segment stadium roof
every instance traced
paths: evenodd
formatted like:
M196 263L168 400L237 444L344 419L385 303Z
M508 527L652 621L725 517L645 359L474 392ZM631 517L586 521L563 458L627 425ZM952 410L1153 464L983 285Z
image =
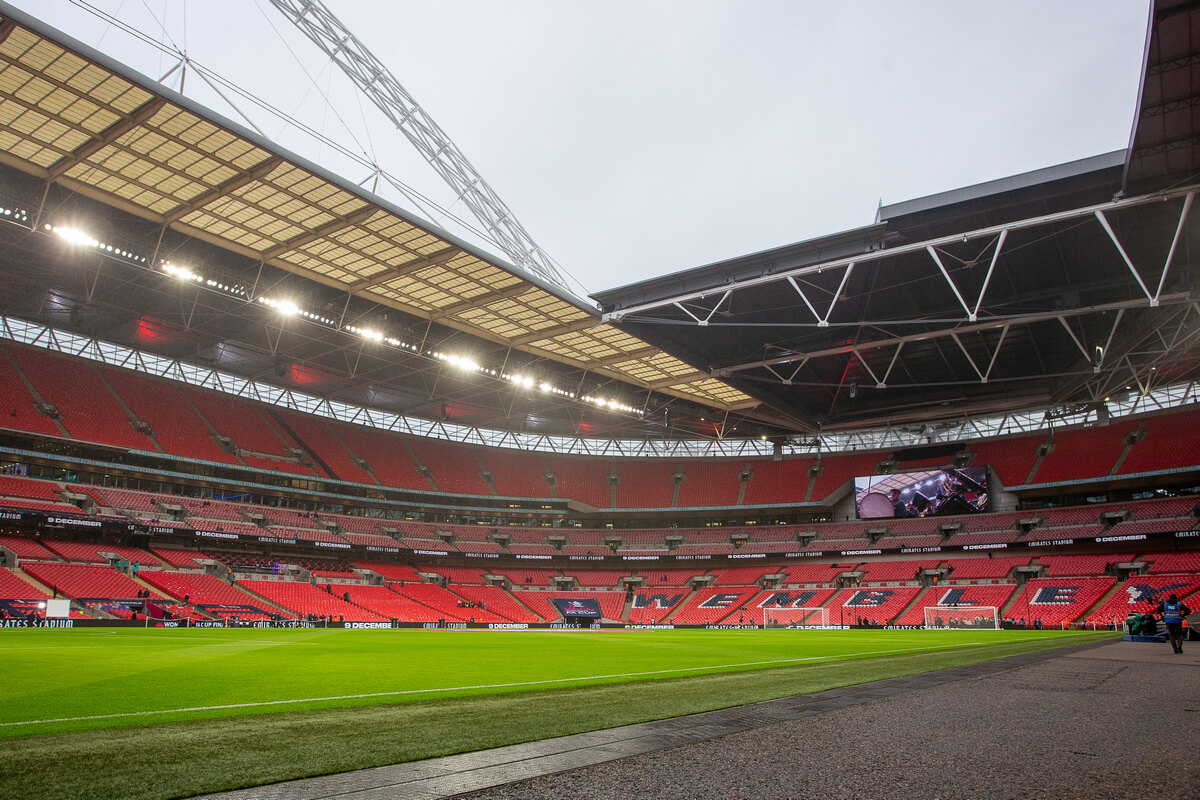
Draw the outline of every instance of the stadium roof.
M1198 377L1190 348L1198 333L1190 185L1196 181L1196 2L1156 4L1131 150L881 208L872 225L596 294L603 311L314 165L0 2L0 202L15 223L0 227L4 289L0 312L352 403L483 427L571 436L737 436L929 423L967 415L1101 402L1109 393ZM583 397L619 405L598 409Z

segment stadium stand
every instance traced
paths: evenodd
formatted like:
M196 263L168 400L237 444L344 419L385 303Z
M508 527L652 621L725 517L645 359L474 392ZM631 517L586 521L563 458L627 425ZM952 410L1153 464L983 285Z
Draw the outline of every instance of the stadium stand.
M949 578L955 582L984 579L1004 579L1009 577L1013 569L1020 566L1029 566L1033 560L1032 556L1022 557L972 557L946 559L944 566L950 569Z
M1146 417L1144 424L1144 437L1131 447L1117 472L1122 475L1195 467L1200 459L1200 410L1189 409L1162 416Z
M164 570L147 572L141 577L166 595L200 610L213 617L224 618L235 616L244 620L259 620L272 618L276 613L262 607L259 600L251 597L234 586L210 574Z
M479 496L492 496L492 490L482 475L483 470L477 451L473 447L410 437L406 442L416 457L418 463L430 470L432 480L440 492Z
M675 487L672 477L677 472L677 462L664 460L646 461L620 460L613 464L620 481L614 486L619 508L667 508L672 506Z
M608 482L608 476L613 473L612 462L606 459L586 458L574 458L552 455L547 455L548 470L555 476L555 495L560 498L570 498L597 508L607 508L612 505L611 488Z
M736 460L710 462L690 461L682 465L683 481L679 484L678 507L711 506L732 506L737 504L741 488L740 474L743 470L745 461Z
M512 595L542 619L549 622L555 622L563 619L561 613L553 603L554 599L595 599L600 608L603 620L613 622L623 621L623 608L626 597L625 592L609 591L567 591L553 590L547 591L525 590L515 590Z
M756 460L749 463L748 469L752 472L752 476L746 485L743 501L744 505L764 505L803 501L810 479L808 472L815 462L811 459L785 459L778 462L774 461Z
M76 599L116 599L133 600L146 588L115 569L104 566L80 564L61 564L41 562L31 562L24 565L25 571L42 583L64 596ZM166 599L155 591L152 597Z
M878 587L874 588L852 588L843 590L829 603L831 624L852 624L886 625L900 616L921 590L920 587Z
M1040 578L1030 580L1017 592L1005 613L1007 617L1023 621L1027 627L1039 622L1044 627L1059 627L1064 621L1073 623L1081 619L1115 584L1115 578L1111 577L1075 578Z
M276 606L289 610L297 617L302 618L309 615L320 617L331 617L336 620L359 621L386 621L387 617L365 609L346 601L342 597L320 589L312 584L287 581L241 579L236 582L243 589L266 599ZM349 586L344 591L349 592Z
M925 623L925 607L943 606L959 610L972 607L994 607L999 615L1018 587L1014 583L980 586L932 586L925 589L902 615L895 620L897 625L921 625Z
M487 451L480 459L486 470L492 474L492 484L498 496L533 498L550 498L552 495L550 486L544 478L547 471L544 455L537 453L529 453L513 450L501 450L493 449Z

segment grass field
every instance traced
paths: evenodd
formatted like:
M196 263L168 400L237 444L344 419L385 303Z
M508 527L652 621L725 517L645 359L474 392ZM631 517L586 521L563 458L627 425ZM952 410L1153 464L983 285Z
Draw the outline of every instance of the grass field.
M0 677L4 698L0 711L0 797L165 798L461 752L731 706L1112 637L1111 633L920 631L581 631L267 630L19 629L0 632Z

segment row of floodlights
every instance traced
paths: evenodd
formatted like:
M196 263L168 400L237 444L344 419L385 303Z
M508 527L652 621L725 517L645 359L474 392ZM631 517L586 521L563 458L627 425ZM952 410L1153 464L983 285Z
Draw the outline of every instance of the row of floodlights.
M18 222L28 222L28 214L26 210L4 207L0 207L0 215L11 221Z
M481 365L471 357L427 349L423 354L461 370L507 381L526 389L537 389L542 392L620 412L643 415L645 411L612 399L589 395L579 396L574 392L556 387L545 381L537 381L529 376L508 373ZM419 346L384 334L376 329L350 325L339 326L337 321L329 317L302 309L292 300L259 295L253 300L285 316L298 317L356 335L373 342L384 343L408 352L422 353ZM146 264L147 258L101 242L77 228L47 224L43 228L72 245L84 247L127 259L133 263ZM188 267L161 260L157 267L164 273L178 280L202 286L244 299L249 301L250 293L244 286L206 278ZM22 211L0 208L0 214L5 216L18 215L21 221L27 220L27 215Z

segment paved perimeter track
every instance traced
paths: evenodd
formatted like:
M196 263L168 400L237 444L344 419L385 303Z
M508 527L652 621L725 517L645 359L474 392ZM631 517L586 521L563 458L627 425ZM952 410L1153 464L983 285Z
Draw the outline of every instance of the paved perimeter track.
M724 710L465 754L206 796L205 800L427 800L467 794L473 800L623 800L636 796L668 800L704 797L771 799L950 798L1113 798L1200 799L1200 646L1190 641L1183 655L1173 655L1168 645L1116 641L1038 653Z

